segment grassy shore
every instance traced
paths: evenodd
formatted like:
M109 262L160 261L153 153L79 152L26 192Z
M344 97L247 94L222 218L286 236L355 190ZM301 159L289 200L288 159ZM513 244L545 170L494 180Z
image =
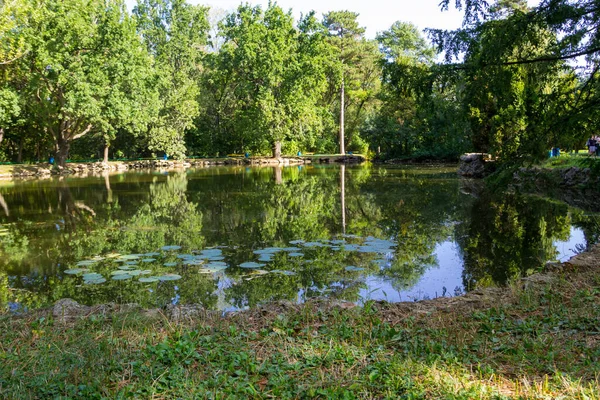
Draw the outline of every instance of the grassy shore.
M20 399L35 398L259 398L404 398L408 399L539 398L591 399L600 398L600 277L597 266L563 266L560 270L514 283L510 287L476 292L461 298L445 298L416 303L369 303L361 308L345 308L317 302L301 305L276 305L225 316L208 312L198 319L175 323L160 312L149 313L135 312L90 316L65 324L51 318L52 313L42 311L22 317L0 316L0 397Z

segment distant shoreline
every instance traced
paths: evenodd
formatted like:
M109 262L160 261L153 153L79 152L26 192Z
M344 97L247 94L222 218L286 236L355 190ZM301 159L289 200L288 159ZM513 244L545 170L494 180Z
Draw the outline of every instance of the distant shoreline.
M173 160L145 160L97 162L75 162L69 163L63 168L52 165L48 163L28 164L0 165L0 180L15 180L33 178L46 178L54 176L66 176L94 172L124 172L129 170L180 169L228 165L233 166L237 165L256 166L274 166L303 165L315 163L320 164L359 164L368 160L362 155L312 155L310 156L274 158L266 157L251 157L247 158L237 157Z

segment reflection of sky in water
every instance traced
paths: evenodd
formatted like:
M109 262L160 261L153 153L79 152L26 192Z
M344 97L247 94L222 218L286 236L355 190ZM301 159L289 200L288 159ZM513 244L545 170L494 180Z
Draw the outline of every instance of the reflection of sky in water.
M454 296L456 292L465 293L462 277L463 263L457 243L452 241L446 241L436 245L434 253L438 261L438 266L427 270L416 285L409 289L398 292L387 279L378 277L370 276L366 278L367 288L360 291L360 298L364 300L385 300L391 302L413 301L442 296L445 287L447 296ZM586 241L583 230L571 226L569 239L565 241L555 241L554 245L558 253L557 260L563 262L568 260L575 255L577 245L585 245Z
M446 296L453 295L456 287L462 290L463 286L462 277L462 261L457 244L452 241L446 241L436 246L434 253L438 261L438 267L434 267L427 270L416 285L409 289L398 292L391 284L388 280L376 277L368 277L366 281L368 288L360 291L361 298L365 300L386 300L392 302L408 301L419 300L427 297L432 298L442 295L444 286L447 291Z
M557 260L563 262L568 260L576 254L576 245L585 245L586 241L584 233L581 229L572 226L570 229L570 238L566 241L555 241L554 244L556 247L557 252L558 250Z

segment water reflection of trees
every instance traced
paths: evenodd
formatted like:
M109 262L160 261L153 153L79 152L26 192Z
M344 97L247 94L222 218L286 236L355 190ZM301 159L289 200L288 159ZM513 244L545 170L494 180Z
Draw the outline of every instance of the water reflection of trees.
M2 251L14 255L0 258L0 269L15 278L9 283L12 297L31 306L40 306L64 297L71 297L86 303L98 303L111 301L153 303L160 302L157 297L171 298L173 285L161 284L151 293L145 286L131 282L108 282L101 286L80 286L77 278L61 276L60 271L80 260L111 252L126 254L154 251L163 246L175 243L192 248L200 248L204 242L202 235L202 215L195 204L187 199L187 178L185 172L166 176L155 176L151 182L137 180L134 175L131 180L118 185L118 192L101 190L95 185L86 185L84 181L73 187L63 180L29 185L9 197L13 204L18 204L28 211L24 218L16 218L8 222L8 234L2 237ZM216 283L203 275L183 270L186 286L181 288L181 294L192 300L210 305L216 301L212 296ZM108 275L109 271L101 271Z
M446 240L457 240L465 262L464 279L466 286L495 282L500 283L537 267L556 256L552 241L567 238L571 223L581 226L589 240L597 240L600 227L582 213L563 204L532 197L477 195L463 194L453 172L417 168L390 169L365 167L327 168L304 166L285 168L224 168L165 174L130 174L88 179L21 183L9 190L0 189L9 213L1 213L0 302L18 299L39 307L62 297L71 297L87 303L112 301L137 302L150 305L168 302L174 294L174 284L162 284L149 287L132 282L108 282L104 286L79 286L76 278L62 276L60 271L80 260L114 251L124 254L152 252L163 246L175 244L190 250L224 244L228 263L234 266L257 258L251 250L270 246L287 247L290 241L328 239L346 233L394 240L398 245L383 265L374 263L381 255L335 251L330 248L310 250L311 263L301 264L299 259L280 254L267 268L296 272L292 275L270 274L257 277L239 268L228 268L226 279L198 273L197 268L177 270L184 278L176 283L183 301L204 303L207 307L228 304L238 307L252 306L273 300L291 300L328 296L353 301L360 300L360 290L366 288L366 275L374 275L385 280L399 291L414 285L428 269L437 266L435 247ZM364 272L345 271L347 265L365 266Z
M583 214L581 210L573 209L563 203L534 196L521 196L508 194L498 195L483 193L472 206L469 221L459 226L457 233L457 240L463 252L464 262L463 278L465 287L472 288L478 285L502 284L513 278L519 277L529 272L539 271L547 261L556 259L558 252L553 242L568 240L572 223L582 218Z

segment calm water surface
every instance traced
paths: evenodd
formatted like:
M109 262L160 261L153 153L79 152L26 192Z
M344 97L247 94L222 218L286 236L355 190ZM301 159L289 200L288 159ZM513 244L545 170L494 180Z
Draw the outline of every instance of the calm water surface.
M498 283L539 270L549 260L565 260L599 238L598 217L559 202L535 196L488 194L478 182L458 179L454 168L304 166L283 168L213 168L173 172L130 173L92 177L0 183L0 307L16 312L48 305L61 298L70 297L82 303L136 302L148 307L176 303L200 303L210 309L231 310L253 307L276 299L300 302L321 296L360 303L370 299L407 301L460 294L477 286Z

